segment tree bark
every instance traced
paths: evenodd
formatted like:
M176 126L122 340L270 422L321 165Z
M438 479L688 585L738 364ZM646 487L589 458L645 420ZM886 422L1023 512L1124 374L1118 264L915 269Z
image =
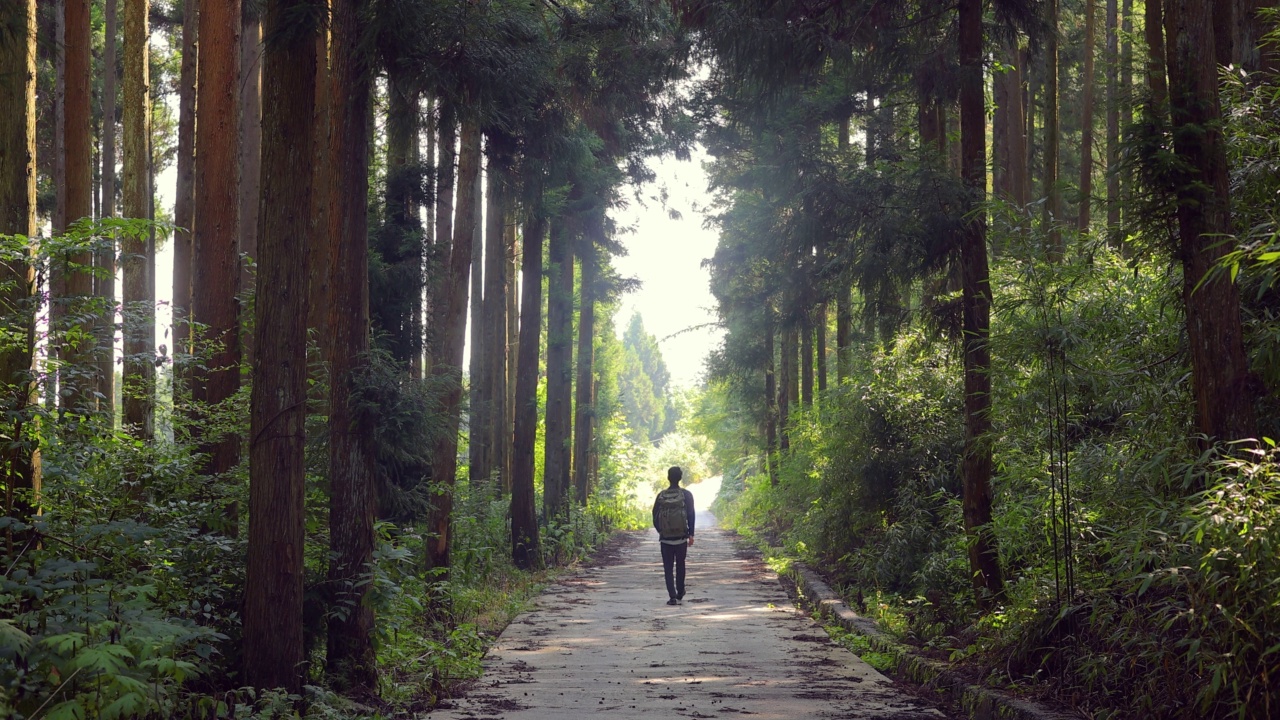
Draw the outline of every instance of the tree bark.
M365 601L373 561L375 508L373 419L367 406L358 399L359 385L369 366L368 232L367 218L372 86L369 62L364 45L366 0L332 0L331 123L336 195L331 199L328 241L331 247L330 292L328 327L330 374L330 541L331 557L328 578L342 612L329 620L327 670L337 686L359 692L372 692L376 687L377 673L373 641L374 619L372 607Z
M326 25L319 28L315 35L316 78L315 125L313 136L312 232L316 237L326 237L329 231L330 200L336 191L334 185L336 179L332 149L332 107L335 101L330 88L330 30ZM309 257L308 294L309 298L308 325L315 336L321 361L328 362L328 311L330 300L330 271L332 264L330 243L326 241L313 243ZM318 0L322 17L330 18L331 0Z
M0 356L0 400L7 440L0 448L0 461L6 469L3 482L3 513L24 522L37 513L41 484L39 444L28 434L36 401L33 369L37 311L34 262L0 263L0 311L11 331L20 331L27 337L24 343L8 343ZM36 237L36 0L23 0L0 5L0 27L7 28L6 42L0 42L0 234ZM5 532L7 555L14 555L14 534Z
M174 367L175 380L188 377L189 373L185 364L192 351L190 319L192 288L193 231L194 227L195 141L197 86L197 70L198 0L183 0L182 52L179 82L179 114L176 167L176 194L174 212L175 229L173 234L174 252L173 283L171 304L173 321L173 356L177 362Z
M478 488L488 480L490 473L487 454L487 407L485 372L486 365L485 352L486 337L484 307L484 229L482 223L478 223L472 238L472 250L470 310L469 407L469 480L473 487ZM480 185L485 178L478 172L475 181L477 185L476 194L480 196ZM488 171L493 173L491 160Z
M1106 172L1107 184L1106 207L1107 211L1106 238L1112 247L1119 249L1120 199L1119 149L1120 137L1120 77L1118 0L1107 0L1106 34L1107 96L1106 131Z
M517 364L511 503L510 508L513 563L519 568L527 570L541 566L541 560L535 502L535 448L537 428L537 392L541 338L542 310L542 249L546 226L541 212L539 196L530 203L524 231L523 273L519 354Z
M824 302L818 306L818 321L816 325L816 350L817 376L817 387L819 398L824 397L828 386L827 347L828 304Z
M154 433L154 299L151 292L151 275L148 257L147 238L126 237L122 245L124 323L123 328L123 426L136 437L149 441ZM125 215L130 218L149 217L151 212L151 106L149 64L149 0L129 0L124 5L124 104L123 111L124 139L123 195Z
M573 482L578 504L585 507L591 495L590 468L589 454L592 446L596 418L595 407L595 360L594 351L595 329L595 285L598 281L596 265L599 242L605 238L603 210L592 212L582 243L581 261L580 302L577 347L577 377L575 391L575 410L573 452Z
M798 337L794 327L788 326L781 331L778 396L779 449L784 455L790 451L790 414L793 400L796 399L796 364Z
M1173 124L1174 151L1183 162L1183 172L1173 180L1178 201L1179 253L1183 268L1183 288L1198 432L1206 436L1208 443L1254 437L1256 426L1253 403L1254 392L1243 348L1239 290L1231 278L1220 272L1210 275L1231 246L1221 240L1232 233L1229 196L1229 176L1222 128L1213 19L1217 4L1209 0L1168 0L1164 16L1168 50L1169 92Z
M254 3L242 1L242 32L239 49L241 60L240 104L241 110L239 125L240 143L240 206L238 240L238 251L242 259L240 283L241 292L254 289L255 275L251 270L251 264L258 256L259 209L263 151L262 116L262 65L260 61L263 50L263 32L262 19ZM252 366L254 349L254 338L252 334L245 334L243 351L245 362Z
M1065 257L1065 241L1058 225L1063 219L1062 200L1058 174L1060 141L1059 130L1059 0L1049 0L1049 27L1045 64L1044 166L1043 170L1045 202L1043 220L1045 226L1047 241L1046 255L1051 262L1061 262Z
M103 77L101 104L102 115L100 188L101 192L100 217L116 217L117 203L116 171L117 61L118 56L117 47L118 25L117 0L106 0L104 7L104 26ZM95 333L98 345L103 351L99 354L97 375L100 406L105 417L113 420L115 389L114 379L115 291L116 260L114 248L102 248L95 253L94 293L102 307L102 314L97 318Z
M972 210L961 238L960 255L962 282L965 436L962 466L963 482L963 510L966 533L969 537L970 568L978 607L988 611L1003 595L1003 584L996 541L992 527L992 500L991 479L993 463L991 441L991 362L989 349L991 293L986 243L986 222L982 209L986 193L986 125L982 68L983 40L981 0L959 0L959 30L961 148L962 176L969 192Z
M1164 0L1146 0L1144 4L1145 9L1144 24L1144 35L1148 50L1147 75L1152 117L1161 118L1166 111L1166 105L1168 101L1168 87L1164 30Z
M836 301L836 350L837 384L843 383L851 374L849 353L851 344L852 312L851 289L845 279L841 278L837 280ZM846 117L841 120L840 130L837 142L841 156L849 151L849 119ZM772 359L772 350L768 355ZM774 393L770 391L771 398ZM772 338L768 339L772 344Z
M377 241L382 260L392 274L393 283L386 291L386 301L379 307L372 308L375 327L385 334L393 358L410 371L413 359L421 350L420 340L415 331L414 313L418 305L413 298L421 296L423 288L416 272L403 270L421 267L421 222L418 216L416 183L418 177L414 152L414 140L418 132L418 92L399 69L390 69L387 87L385 223L386 227Z
M241 0L201 0L200 45L206 50L198 67L198 91L199 121L196 128L196 152L201 164L195 199L196 226L193 235L193 267L200 270L192 275L192 319L203 327L194 335L209 358L195 367L192 380L192 398L197 407L211 409L236 394L240 383L239 261L237 255L239 163L239 39L241 23ZM202 472L213 479L224 475L239 463L239 439L232 435L208 435L202 437L202 449L209 454ZM234 535L237 517L227 517L228 525ZM226 52L212 52L212 48L227 48ZM239 513L231 506L229 513Z
M772 322L768 322L764 335L765 347L765 429L767 456L766 460L771 486L777 486L779 478L778 465L779 460L778 429L777 386L775 372L775 334Z
M262 175L257 253L259 282L255 305L255 349L250 414L248 549L244 617L244 680L258 689L285 688L292 694L302 692L306 658L303 623L305 519L305 425L307 397L307 257L312 236L311 214L314 155L316 59L315 25L298 21L300 12L317 9L313 0L269 0L263 23L270 41L263 47Z
M571 447L572 357L573 251L572 219L563 215L552 220L548 253L549 270L547 324L547 369L544 498L544 516L547 522L566 513L570 477ZM580 193L575 186L572 196Z
M450 562L450 535L453 495L456 484L462 389L462 368L467 315L467 294L472 255L472 242L475 230L481 157L481 137L478 123L470 119L463 123L459 169L458 223L453 233L447 268L439 284L441 288L440 299L432 304L434 331L437 345L433 350L432 373L438 377L447 377L450 381L442 408L447 426L433 452L432 480L439 487L429 520L432 536L428 542L426 562L428 569L448 567Z
M91 97L91 21L89 0L65 0L65 130L63 145L65 156L66 188L65 221L68 226L84 218L92 218L93 208ZM63 408L76 412L92 412L98 410L96 372L99 347L91 334L74 345L64 339L60 354L63 361L72 368L71 372L62 373L59 380ZM92 269L93 257L90 252L76 252L62 260L63 304L70 317L78 315L94 294Z
M807 322L800 327L800 343L801 381L800 396L801 404L807 408L812 407L814 391L814 368L813 363L814 347L813 343L814 331L812 325Z
M1080 119L1082 131L1079 192L1080 196L1077 220L1077 230L1082 233L1087 232L1091 221L1091 211L1093 167L1094 111L1095 100L1094 61L1096 50L1096 0L1085 0L1085 29L1083 71L1083 100Z
M506 421L508 415L507 370L509 355L507 318L509 282L507 275L507 236L505 222L509 199L514 190L510 178L510 158L504 157L490 165L489 187L490 191L485 242L485 290L483 306L485 338L484 342L486 422L485 427L486 477L493 482L491 489L495 497L501 496L503 487L509 485L511 439Z

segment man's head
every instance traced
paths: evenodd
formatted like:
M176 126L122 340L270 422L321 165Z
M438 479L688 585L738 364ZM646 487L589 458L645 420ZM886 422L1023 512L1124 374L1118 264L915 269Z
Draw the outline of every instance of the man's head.
M677 486L681 480L683 475L681 468L678 466L673 466L668 469L667 475L669 483L673 487Z

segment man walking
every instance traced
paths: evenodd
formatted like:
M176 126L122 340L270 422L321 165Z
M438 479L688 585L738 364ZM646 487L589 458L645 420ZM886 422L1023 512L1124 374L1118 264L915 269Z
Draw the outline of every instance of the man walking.
M659 533L666 586L670 597L666 605L681 605L685 592L685 564L688 548L694 544L695 512L693 497L691 491L678 487L683 473L680 467L674 466L668 469L669 487L658 494L653 509L653 525Z

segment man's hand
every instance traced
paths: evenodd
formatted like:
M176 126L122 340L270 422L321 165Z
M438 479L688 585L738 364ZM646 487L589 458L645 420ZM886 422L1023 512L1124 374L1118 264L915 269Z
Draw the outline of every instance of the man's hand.
M691 536L688 539L688 546L692 547L694 544L694 538L695 537Z

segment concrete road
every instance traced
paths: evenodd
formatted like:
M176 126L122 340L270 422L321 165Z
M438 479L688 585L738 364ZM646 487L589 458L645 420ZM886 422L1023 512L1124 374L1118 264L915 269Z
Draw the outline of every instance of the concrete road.
M823 629L794 608L775 576L749 553L740 552L708 513L700 512L696 543L689 553L686 597L683 606L667 606L656 532L630 533L596 560L598 564L543 592L531 610L517 617L502 635L486 659L484 676L465 695L430 714L428 720L499 718L518 720L565 720L584 717L628 719L750 717L754 720L817 718L896 720L944 717L941 713L895 687L889 680L848 651L830 641Z

